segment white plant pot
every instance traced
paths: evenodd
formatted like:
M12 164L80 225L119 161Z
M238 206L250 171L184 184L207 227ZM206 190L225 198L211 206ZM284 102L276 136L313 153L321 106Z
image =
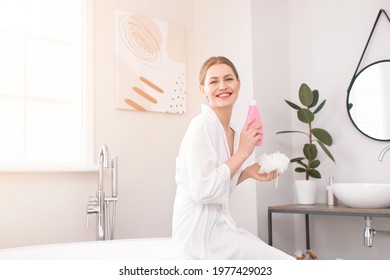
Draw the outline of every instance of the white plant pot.
M316 191L317 187L316 186L316 182L311 180L295 180L295 187L297 202L297 204L309 205L317 203L316 202Z

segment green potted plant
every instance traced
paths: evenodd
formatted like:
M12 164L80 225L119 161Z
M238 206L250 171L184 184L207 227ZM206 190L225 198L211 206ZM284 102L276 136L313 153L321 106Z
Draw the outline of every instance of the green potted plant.
M294 130L276 132L277 134L292 133L299 133L307 136L307 137L302 149L303 155L292 159L290 162L299 165L295 168L295 172L305 174L305 180L296 180L296 184L304 184L306 189L310 189L312 193L310 198L306 196L300 200L298 193L297 192L298 203L303 204L311 204L315 203L315 182L309 179L313 178L317 179L321 178L321 174L318 168L321 162L317 157L318 155L318 145L326 155L335 163L335 159L327 147L333 145L333 140L329 132L324 129L314 127L313 124L317 113L324 107L326 100L323 100L318 106L319 100L319 94L318 90L311 90L307 84L303 83L299 89L299 100L302 105L298 105L290 101L286 100L285 101L290 107L297 111L297 119L308 126L306 131Z

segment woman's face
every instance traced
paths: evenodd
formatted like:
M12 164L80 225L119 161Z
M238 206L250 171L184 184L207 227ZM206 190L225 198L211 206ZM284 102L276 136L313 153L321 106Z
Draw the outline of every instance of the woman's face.
M225 64L215 64L208 69L206 73L204 85L200 85L201 92L207 96L210 107L228 107L233 105L237 99L240 86L240 81L236 77L231 67Z

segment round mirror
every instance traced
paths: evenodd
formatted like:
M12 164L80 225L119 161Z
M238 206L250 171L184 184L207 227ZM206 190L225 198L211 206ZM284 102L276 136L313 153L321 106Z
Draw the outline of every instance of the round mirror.
M347 101L347 109L350 119L358 130L365 135L373 139L383 141L390 141L390 60L382 60L371 64L364 68L357 74L348 92Z

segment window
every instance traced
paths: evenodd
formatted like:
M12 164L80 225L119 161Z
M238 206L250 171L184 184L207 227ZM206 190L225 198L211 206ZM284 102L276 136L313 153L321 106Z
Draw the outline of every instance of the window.
M0 0L0 162L0 166L75 166L91 164L93 144L92 129L92 0Z

